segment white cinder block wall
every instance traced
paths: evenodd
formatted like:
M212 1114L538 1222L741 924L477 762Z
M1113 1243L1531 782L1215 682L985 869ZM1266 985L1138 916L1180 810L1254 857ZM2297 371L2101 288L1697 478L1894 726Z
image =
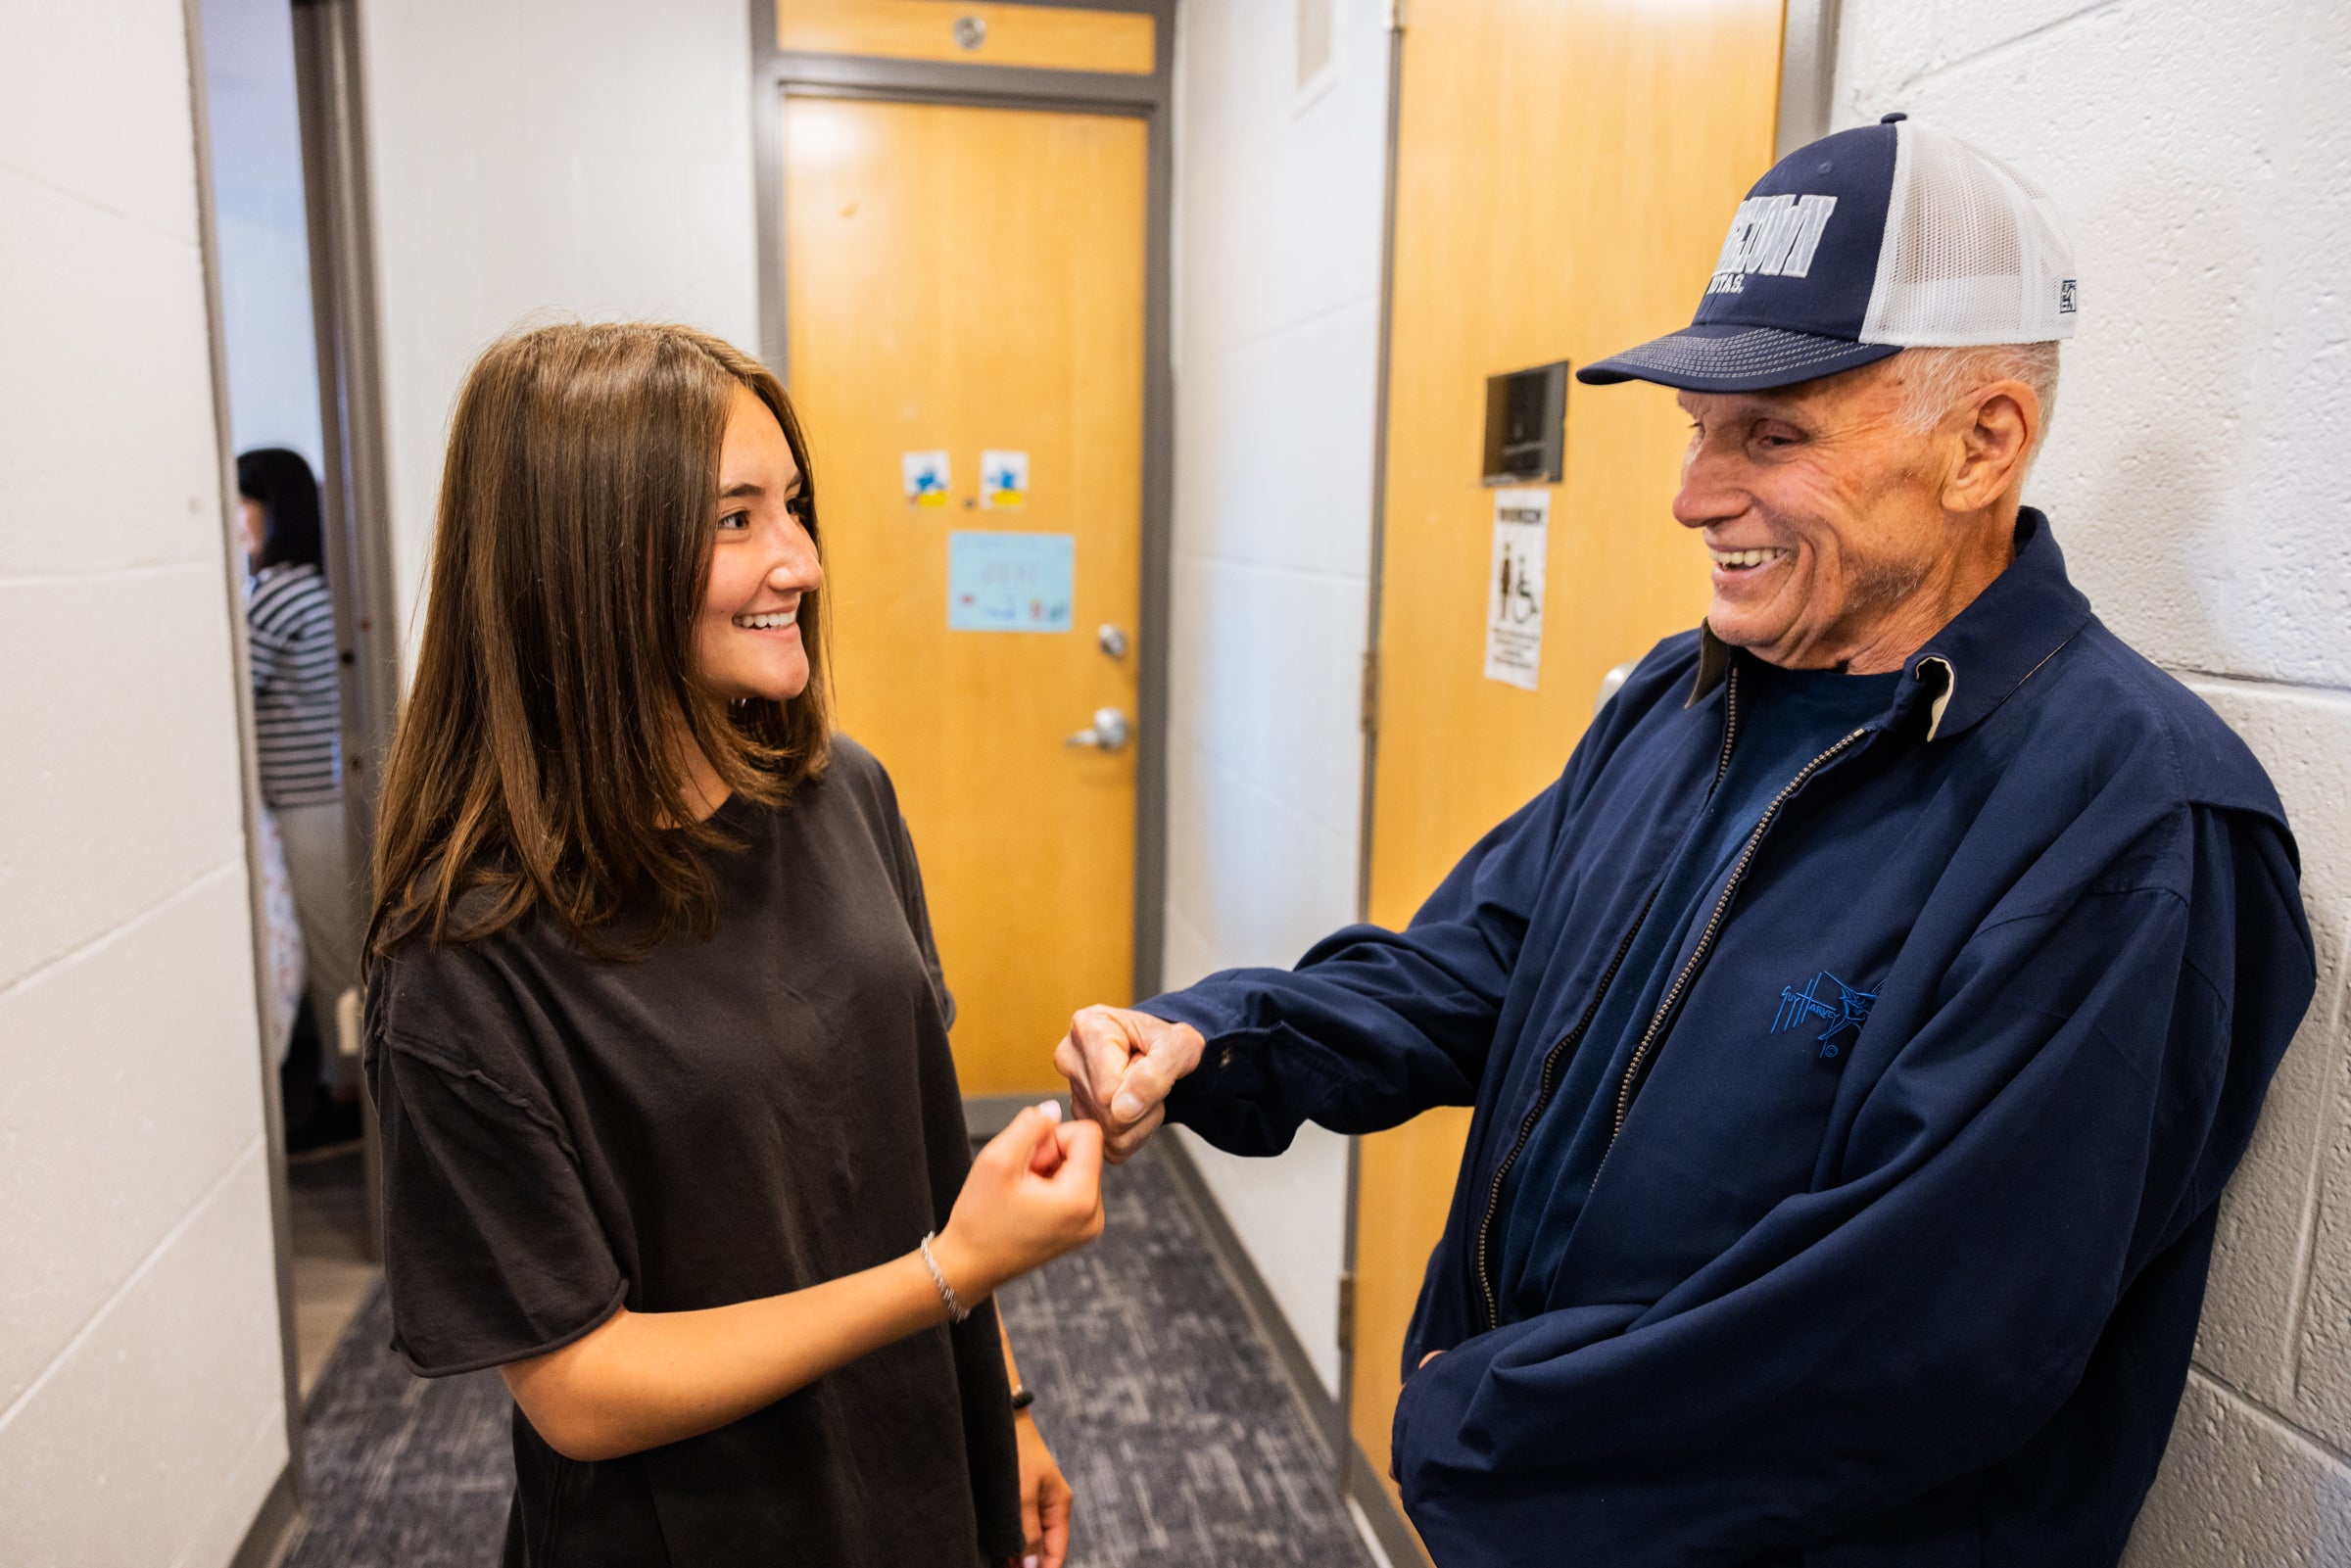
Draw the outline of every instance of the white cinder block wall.
M1179 986L1223 967L1291 964L1317 938L1356 918L1361 781L1360 675L1367 631L1388 61L1384 7L1371 0L1335 4L1335 69L1302 90L1297 82L1296 6L1268 0L1187 0L1179 15L1175 294L1176 418L1166 983ZM1346 1140L1311 1126L1275 1161L1234 1160L1185 1134L1188 1146L1326 1386L1337 1392L1336 1297L1345 1234Z
M2187 680L2255 746L2280 789L2299 838L2323 975L2315 1009L2273 1089L2257 1144L2228 1196L2199 1351L2166 1465L2130 1549L2134 1568L2269 1568L2351 1564L2351 1103L2346 1093L2345 946L2351 912L2351 504L2342 470L2351 443L2351 302L2342 274L2351 240L2351 8L2290 0L2214 7L2191 0L2012 0L1991 8L1845 0L1836 101L1841 125L1899 108L2006 156L2053 191L2077 237L2084 306L2080 337L2068 347L2053 439L2027 498L2049 510L2077 579L2120 635Z
M176 0L14 8L0 56L0 1563L215 1566L228 1561L288 1456L263 1122L264 1072L255 1005L229 596L199 226L187 31Z
M460 0L396 0L361 6L397 602L408 647L416 634L450 411L465 371L485 346L508 328L550 319L646 317L686 320L756 353L758 320L750 105L749 14L743 0L510 0L490 8Z

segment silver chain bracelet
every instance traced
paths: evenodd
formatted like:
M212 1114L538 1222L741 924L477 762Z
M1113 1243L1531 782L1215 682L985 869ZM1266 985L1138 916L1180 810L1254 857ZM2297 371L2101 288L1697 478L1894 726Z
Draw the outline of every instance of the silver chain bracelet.
M961 1303L932 1252L932 1243L936 1238L936 1231L925 1235L918 1246L921 1256L929 1270L938 1293L947 1309L950 1322L960 1324L970 1317L970 1309Z

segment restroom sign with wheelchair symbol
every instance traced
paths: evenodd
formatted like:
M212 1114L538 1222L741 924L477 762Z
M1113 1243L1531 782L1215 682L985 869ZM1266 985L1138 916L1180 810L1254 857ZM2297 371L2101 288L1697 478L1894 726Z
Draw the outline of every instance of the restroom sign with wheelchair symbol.
M1491 561L1487 582L1487 627L1484 675L1488 678L1534 691L1539 677L1551 491L1545 490L1496 490Z

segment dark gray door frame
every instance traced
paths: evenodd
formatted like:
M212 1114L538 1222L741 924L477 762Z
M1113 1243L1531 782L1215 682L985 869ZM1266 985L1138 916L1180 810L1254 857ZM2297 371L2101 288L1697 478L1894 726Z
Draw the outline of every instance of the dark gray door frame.
M358 850L371 845L381 765L393 732L401 689L400 643L392 556L367 153L357 0L295 0L292 8L314 326L320 385L325 540L330 590L335 597L341 660L347 799Z
M1142 504L1137 659L1138 691L1132 984L1138 999L1160 989L1166 896L1168 650L1170 633L1174 399L1171 357L1172 88L1176 0L1026 0L1031 4L1149 14L1156 22L1154 70L1148 74L1124 74L789 52L778 48L777 0L752 0L750 7L761 357L790 385L784 237L784 98L798 95L1121 115L1144 120L1147 136Z
M367 148L358 0L293 0L293 23L314 331L320 385L323 539L338 636L347 820L356 877L350 917L359 930L365 930L364 868L371 867L378 792L403 691L392 545ZM367 1257L381 1260L382 1154L371 1098L362 1093ZM340 1039L333 1021L319 1021L322 1033Z

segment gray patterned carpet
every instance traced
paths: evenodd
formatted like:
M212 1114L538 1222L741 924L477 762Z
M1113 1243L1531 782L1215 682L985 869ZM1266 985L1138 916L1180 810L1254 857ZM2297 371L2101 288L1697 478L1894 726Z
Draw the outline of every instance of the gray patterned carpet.
M1369 1560L1329 1479L1329 1462L1283 1385L1271 1356L1202 1241L1185 1198L1154 1151L1107 1178L1108 1232L1098 1245L1008 1289L1002 1303L1042 1427L1078 1493L1073 1568L1366 1568ZM482 1568L497 1561L511 1480L507 1397L496 1372L429 1382L412 1379L388 1352L389 1312L379 1286L321 1376L309 1406L307 1452L312 1493L309 1525L284 1561L293 1568Z

